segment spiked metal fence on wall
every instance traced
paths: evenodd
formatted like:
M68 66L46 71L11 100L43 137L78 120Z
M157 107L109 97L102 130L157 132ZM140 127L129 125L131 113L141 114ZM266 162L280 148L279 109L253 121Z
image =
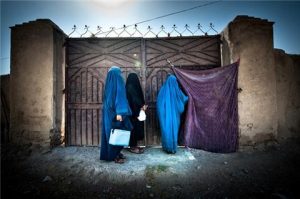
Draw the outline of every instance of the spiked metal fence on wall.
M70 37L81 37L85 38L90 37L173 37L190 36L213 35L218 34L218 31L214 29L214 26L211 22L207 28L203 28L203 27L199 22L195 29L189 28L191 27L187 24L185 25L183 30L180 31L176 25L174 24L169 32L166 31L166 27L162 25L157 33L154 32L152 27L148 26L144 34L138 27L138 25L132 25L128 26L124 25L120 28L110 27L110 30L106 31L102 30L102 27L98 26L97 27L97 32L93 32L91 31L89 26L85 25L84 30L82 33L78 31L77 25L73 25L72 32L67 35Z

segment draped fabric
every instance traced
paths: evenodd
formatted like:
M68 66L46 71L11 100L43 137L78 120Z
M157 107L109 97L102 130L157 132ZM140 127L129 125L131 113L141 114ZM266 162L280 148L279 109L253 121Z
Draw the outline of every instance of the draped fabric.
M234 152L237 150L238 142L238 120L237 97L238 62L237 62L230 65L213 69L196 71L194 70L186 70L178 68L173 68L174 71L178 80L183 87L184 91L188 94L189 98L185 119L185 124L183 134L183 144L188 147L201 149L213 152L222 152L220 153Z
M176 77L174 75L170 75L162 86L159 92L157 99L157 111L160 124L161 131L162 147L166 152L171 153L176 153L178 142L178 133L180 125L180 118L181 114L184 110L185 105L188 99L188 98L181 90L178 85Z
M128 103L126 96L125 84L123 79L121 75L121 71L119 67L114 66L110 68L109 72L108 72L105 84L105 88L103 98L102 121L101 149L100 154L100 160L106 160L111 161L115 159L120 153L123 147L115 146L109 144L109 140L111 128L120 128L128 130L132 130L132 125L130 121L131 110ZM116 122L116 115L121 115L124 120L121 122Z
M130 118L133 125L133 128L131 133L130 142L130 147L137 146L137 141L140 140L144 139L144 121L139 121L137 118L139 115L140 110L143 106L145 103L143 92L140 83L138 76L134 73L130 73L127 78L126 83L126 93L129 104L132 111L132 115Z

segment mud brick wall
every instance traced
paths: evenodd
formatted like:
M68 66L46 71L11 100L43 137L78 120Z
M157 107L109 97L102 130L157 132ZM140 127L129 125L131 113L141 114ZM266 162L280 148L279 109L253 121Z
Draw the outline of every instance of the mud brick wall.
M241 90L238 96L239 127L240 129L240 144L251 144L275 138L277 135L277 109L276 78L274 58L273 47L273 23L266 20L245 16L237 16L224 30L222 33L222 59L223 65L225 65L240 59L240 63L238 79L238 86Z
M11 104L10 127L10 135L12 142L21 144L24 143L29 143L47 147L50 146L50 132L58 128L56 119L57 111L57 106L61 105L57 103L59 97L57 89L61 87L59 83L63 77L56 74L61 66L62 59L57 58L57 54L63 53L63 43L62 39L57 39L57 31L61 36L63 34L56 25L49 20L44 20L38 20L11 27ZM60 121L61 115L58 119Z
M0 76L1 96L1 104L0 108L1 112L1 144L7 143L9 140L9 131L10 113L10 76L9 74L7 75L2 75Z
M287 54L282 50L276 49L274 50L275 60L276 79L277 87L277 94L278 128L278 137L281 138L294 137L298 135L300 131L300 55L291 55Z

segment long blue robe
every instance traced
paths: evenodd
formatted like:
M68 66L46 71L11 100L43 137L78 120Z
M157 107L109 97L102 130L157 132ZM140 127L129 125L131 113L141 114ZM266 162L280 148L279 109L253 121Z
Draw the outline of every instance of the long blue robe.
M174 75L170 75L165 82L161 88L158 95L157 100L157 111L160 124L161 132L162 144L163 150L169 153L176 153L177 149L178 139L178 133L180 125L180 116L183 111L188 98L181 90L178 85L176 77Z
M119 128L128 130L132 130L132 125L130 121L131 110L128 103L126 95L125 84L123 79L121 75L121 71L119 67L112 66L109 71L106 78L104 94L103 98L102 121L101 149L100 154L100 159L103 160L111 161L118 157L123 147L121 146L114 146L109 144L109 140L111 128ZM124 120L121 122L116 122L116 115L121 115Z

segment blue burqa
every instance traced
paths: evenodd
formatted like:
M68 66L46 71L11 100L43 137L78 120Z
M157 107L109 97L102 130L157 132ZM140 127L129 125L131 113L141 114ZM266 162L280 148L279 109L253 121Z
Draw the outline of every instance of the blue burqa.
M133 129L129 117L131 114L131 110L128 103L126 95L125 84L123 79L121 75L121 71L119 67L112 66L109 71L106 78L105 87L103 98L102 121L101 149L100 155L100 159L103 160L111 161L118 157L123 147L110 145L109 140L111 128L117 128L129 130ZM121 122L116 122L116 115L121 115L124 120Z
M180 117L184 110L185 105L188 99L188 98L181 90L178 85L176 77L174 75L170 75L165 82L161 88L158 95L157 100L157 111L160 124L161 132L162 144L163 150L169 153L176 153L178 141L178 133L180 125Z

